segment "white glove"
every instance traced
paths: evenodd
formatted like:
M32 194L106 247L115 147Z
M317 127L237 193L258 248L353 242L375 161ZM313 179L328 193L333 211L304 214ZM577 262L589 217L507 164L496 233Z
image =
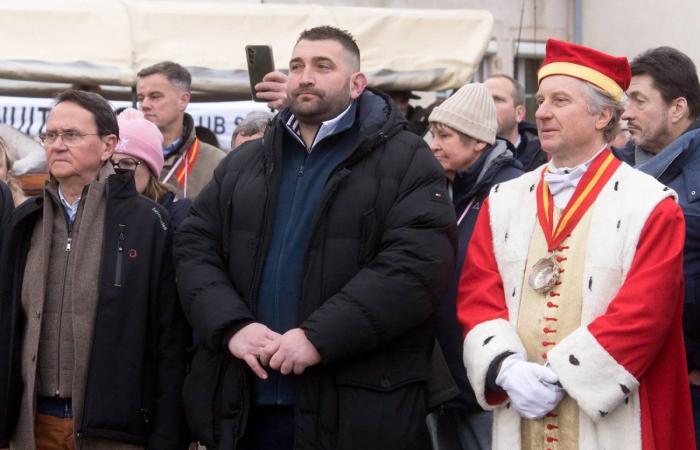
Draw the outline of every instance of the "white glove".
M499 373L496 379L496 384L503 388L509 396L512 406L523 418L534 419L542 417L554 409L565 394L564 390L558 385L558 377L555 372L548 367L526 361L522 355L513 354L503 360Z

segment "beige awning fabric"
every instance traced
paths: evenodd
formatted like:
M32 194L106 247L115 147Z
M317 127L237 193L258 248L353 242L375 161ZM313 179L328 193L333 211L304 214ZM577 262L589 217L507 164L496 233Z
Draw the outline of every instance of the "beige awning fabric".
M306 5L240 4L213 1L63 0L34 0L27 2L0 0L0 42L0 95L41 95L67 85L96 88L111 98L129 98L139 68L164 60L173 60L188 68L193 73L193 99L228 100L247 98L250 94L244 51L245 44L272 45L277 68L287 68L293 46L300 32L313 26L330 24L349 31L356 37L362 53L362 67L372 86L425 91L458 88L470 80L486 49L491 36L493 17L488 11L342 7Z

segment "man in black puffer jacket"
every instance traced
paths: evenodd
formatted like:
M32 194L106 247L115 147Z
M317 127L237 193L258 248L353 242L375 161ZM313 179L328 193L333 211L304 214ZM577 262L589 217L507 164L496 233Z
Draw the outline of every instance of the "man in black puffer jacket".
M213 180L198 196L191 213L175 234L178 283L186 313L201 341L185 384L184 398L191 428L203 444L222 449L428 449L430 445L426 425L427 389L434 338L434 318L440 299L446 294L454 266L456 237L454 216L441 169L422 140L404 129L406 123L386 97L366 88L366 79L359 69L359 49L349 34L331 27L319 27L303 32L293 50L288 87L290 106L279 114L261 139L246 143L228 156L215 171Z

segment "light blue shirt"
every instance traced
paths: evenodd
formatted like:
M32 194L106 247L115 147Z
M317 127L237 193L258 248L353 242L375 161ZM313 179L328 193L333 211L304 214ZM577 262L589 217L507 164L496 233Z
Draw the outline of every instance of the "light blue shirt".
M61 204L66 212L69 218L71 224L73 224L77 215L79 204L81 197L78 197L72 204L68 202L66 198L62 192L60 185L58 187L58 192Z
M306 149L308 153L311 153L315 145L326 137L334 134L344 116L348 113L354 103L351 103L344 111L334 118L326 121L322 122L311 145L307 148L301 136L300 125L294 114L292 114L286 124L288 128L294 132L293 134Z
M182 142L182 137L175 139L171 145L163 148L163 153L165 158L166 158L176 150Z

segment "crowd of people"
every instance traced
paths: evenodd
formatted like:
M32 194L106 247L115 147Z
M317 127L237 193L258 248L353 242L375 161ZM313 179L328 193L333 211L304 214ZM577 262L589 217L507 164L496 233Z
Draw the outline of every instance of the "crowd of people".
M13 177L6 145L0 140L0 448L53 450L186 449L192 445L227 450L395 449L400 450L695 449L700 415L700 339L696 298L700 289L700 175L700 84L693 61L676 49L661 46L629 59L550 38L538 77L536 124L526 122L525 93L518 81L503 73L459 88L448 99L424 109L410 106L411 91L385 93L368 86L355 39L346 31L323 25L302 32L293 47L288 74L273 71L255 89L276 113L252 113L237 127L229 155L199 138L187 110L191 74L170 60L140 70L136 85L139 108L116 112L96 93L68 89L56 98L41 136L51 177L40 195L26 198Z

